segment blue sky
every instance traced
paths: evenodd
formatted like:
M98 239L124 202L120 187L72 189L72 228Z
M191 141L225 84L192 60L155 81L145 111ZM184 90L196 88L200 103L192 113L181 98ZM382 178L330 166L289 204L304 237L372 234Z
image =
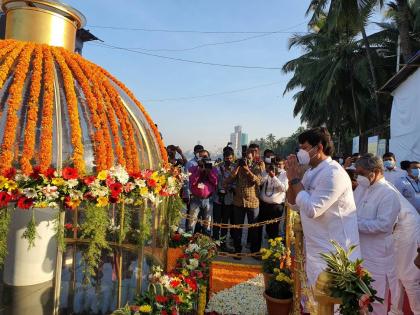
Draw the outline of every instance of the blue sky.
M282 96L289 77L278 70L227 68L171 61L124 51L100 47L95 44L87 43L84 49L84 56L105 68L126 84L143 103L161 130L166 144L177 144L187 151L199 141L211 151L226 144L235 124L241 124L251 140L272 133L278 137L289 136L301 123L292 114L293 102L291 93ZM115 30L94 27L95 25L153 29L210 31L275 31L306 32L305 13L309 0L290 1L268 0L261 1L241 0L102 0L66 1L85 14L89 30L109 45L152 50L167 49L183 49L205 44L242 39L256 34L216 34L174 33ZM271 67L280 67L287 61L298 56L299 50L289 51L287 46L290 33L279 33L237 43L208 46L188 51L146 51L151 53L178 58L225 64ZM231 94L208 97L160 102L156 101L170 98L189 97L248 88L267 84L271 85Z

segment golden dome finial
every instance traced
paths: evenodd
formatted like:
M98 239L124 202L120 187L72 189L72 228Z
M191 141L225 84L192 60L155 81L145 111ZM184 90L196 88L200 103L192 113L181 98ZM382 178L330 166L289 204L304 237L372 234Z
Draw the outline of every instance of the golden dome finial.
M86 22L84 15L77 10L61 2L50 0L33 0L29 1L19 0L3 0L2 8L6 15L6 29L5 38L38 43L47 44L53 46L63 47L71 51L75 50L76 31L84 26Z

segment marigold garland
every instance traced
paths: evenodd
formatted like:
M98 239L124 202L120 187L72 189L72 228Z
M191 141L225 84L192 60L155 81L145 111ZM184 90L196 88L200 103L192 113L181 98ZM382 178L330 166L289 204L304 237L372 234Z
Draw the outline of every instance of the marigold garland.
M39 152L39 165L42 170L46 170L51 165L52 159L52 150L53 142L52 144L53 126L54 98L54 61L50 50L48 46L43 46L44 73L43 78L44 85L43 90L43 102L41 126L42 126L38 154Z
M161 138L159 131L155 125L153 121L141 103L136 99L134 95L123 83L118 80L104 69L100 67L96 66L101 72L121 88L135 103L141 111L145 117L151 128L154 134L159 145L160 152L163 160L166 162L168 161L168 158L165 146Z
M19 121L19 118L17 114L22 102L22 94L26 78L26 75L28 71L34 46L33 44L26 44L24 47L20 55L14 74L13 82L9 90L9 95L7 117L1 149L0 160L2 162L0 166L0 173L11 167L14 155L13 148L16 138L16 132Z
M35 47L34 56L35 56L32 64L33 74L32 72L31 82L28 105L27 120L24 137L24 144L22 154L20 161L21 167L23 172L28 176L32 171L32 167L30 161L34 155L35 147L36 129L38 117L39 99L41 88L43 57L43 53L42 46L38 45Z
M15 60L20 53L23 48L24 44L22 43L17 43L14 45L6 46L0 53L1 58L5 55L7 56L0 67L0 88L2 88L10 72L11 68L15 61Z
M63 76L64 86L71 130L71 141L73 148L73 157L72 157L74 165L79 172L83 174L85 172L84 151L82 140L82 132L80 124L78 108L78 103L76 93L74 87L74 79L71 71L66 63L64 57L60 54L60 49L56 48L51 48L55 58L61 70L62 76Z
M94 143L94 150L96 165L98 170L106 169L106 155L107 153L104 144L103 138L102 125L99 117L97 113L97 99L93 96L90 85L88 80L79 66L71 57L70 54L63 49L60 49L62 54L66 61L74 76L78 82L82 89L87 101L89 108L94 128L95 127L93 143Z
M117 156L118 163L121 165L126 166L126 163L123 150L120 141L118 127L115 116L115 113L109 96L106 92L105 88L103 84L103 80L102 78L99 85L101 93L105 102L104 104L105 108L105 115L107 116L109 124L112 134L114 140L113 143L115 147L115 152Z
M114 154L112 144L111 136L108 124L108 120L104 109L105 101L101 92L100 87L100 78L89 63L86 63L84 59L80 57L81 58L74 58L85 75L92 84L91 85L92 90L94 96L97 101L97 113L100 121L103 134L103 140L106 151L105 157L106 163L106 168L109 168L115 163L114 158Z

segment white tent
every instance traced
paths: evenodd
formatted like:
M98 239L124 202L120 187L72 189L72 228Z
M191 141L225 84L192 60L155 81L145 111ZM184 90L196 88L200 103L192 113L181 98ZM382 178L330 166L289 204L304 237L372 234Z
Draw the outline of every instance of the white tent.
M420 51L392 78L391 78L381 90L390 92L393 96L393 101L391 113L390 128L391 135L389 145L389 151L394 153L398 161L407 160L420 160L420 66Z

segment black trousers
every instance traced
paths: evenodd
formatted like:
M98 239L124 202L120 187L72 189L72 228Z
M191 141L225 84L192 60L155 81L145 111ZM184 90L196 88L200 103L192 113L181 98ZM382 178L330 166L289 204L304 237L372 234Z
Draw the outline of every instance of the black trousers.
M246 216L248 220L248 224L256 223L258 219L259 208L252 208L238 207L234 206L233 211L234 224L243 224ZM259 236L258 229L260 228L248 228L248 238L251 244L251 252L259 252L261 245L261 237ZM239 254L242 250L242 244L241 244L243 229L238 229L237 228L230 230L233 235L235 251Z
M233 209L233 205L225 205L224 203L220 204L215 202L213 204L213 222L216 223L221 223L228 224L231 220ZM228 229L226 228L222 228L215 226L213 228L212 236L214 240L219 240L220 238L224 238L223 239L222 243L224 243L227 235Z
M264 202L260 200L260 203L259 222L265 221L281 217L283 213L284 209L284 204L271 204ZM273 239L279 236L279 230L280 222L270 224L266 225L266 231L270 239ZM260 226L259 231L260 236L262 239L262 234L263 228L261 227Z

